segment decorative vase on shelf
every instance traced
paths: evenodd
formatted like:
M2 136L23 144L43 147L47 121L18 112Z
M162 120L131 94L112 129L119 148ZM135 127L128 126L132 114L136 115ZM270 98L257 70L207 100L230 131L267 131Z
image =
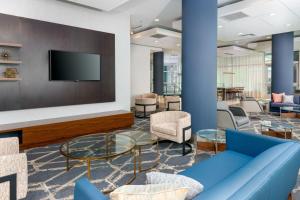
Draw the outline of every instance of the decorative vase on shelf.
M4 50L3 49L0 55L2 60L8 60L11 56L9 52L10 51Z
M16 78L18 73L16 68L6 68L5 72L4 73L4 77L7 78Z

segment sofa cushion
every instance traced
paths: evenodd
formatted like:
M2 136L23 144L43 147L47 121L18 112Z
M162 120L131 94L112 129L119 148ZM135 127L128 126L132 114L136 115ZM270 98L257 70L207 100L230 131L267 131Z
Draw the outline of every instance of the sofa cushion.
M161 123L153 125L152 126L152 130L155 131L163 133L174 136L176 136L176 133L177 123L173 122L164 122L166 123Z
M147 180L147 184L175 184L181 187L188 188L188 192L186 198L187 199L192 199L201 192L203 191L203 185L199 182L189 177L177 174L170 174L159 172L148 172L150 173L146 173Z
M283 103L290 103L294 104L294 95L283 95Z
M285 106L289 107L296 106L300 106L298 104L286 103L278 103L272 102L271 105L271 107L284 107Z
M207 160L205 160L195 164L191 167L180 173L181 174L192 178L200 182L204 187L204 192L212 187L225 178L230 175L253 159L252 157L232 151L224 151L226 152L219 153L213 157Z
M143 200L147 199L152 200L150 199L172 200L182 200L186 197L188 190L187 188L179 186L176 184L150 184L146 185L124 185L116 189L111 193L110 194L110 199L113 200ZM87 200L89 199L85 199L83 200Z
M231 196L238 192L245 185L249 182L255 177L263 170L271 164L273 165L277 158L281 155L286 153L293 144L294 143L289 142L280 144L270 148L260 154L245 165L238 169L233 173L229 176L219 182L212 187L209 191L201 193L196 198L209 200L212 199L226 199L230 199ZM264 175L259 178L263 179Z
M234 117L236 121L236 123L238 126L239 127L248 123L249 123L249 121L248 117L238 116L234 116Z
M294 100L293 98L294 104L300 104L300 96L298 95L294 95Z
M282 103L283 99L283 96L286 94L284 93L276 94L278 93L272 93L272 98L273 102L278 103Z

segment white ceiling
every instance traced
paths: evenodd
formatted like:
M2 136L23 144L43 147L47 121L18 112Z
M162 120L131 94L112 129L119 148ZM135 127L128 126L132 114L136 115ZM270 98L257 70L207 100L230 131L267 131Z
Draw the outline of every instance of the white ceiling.
M223 57L242 56L252 55L255 54L259 54L259 52L246 48L241 47L233 45L232 46L228 46L219 48L217 50L218 56Z
M218 10L218 21L219 27L222 26L222 28L219 28L218 39L222 41L233 41L248 38L258 37L270 35L278 33L300 30L300 0L244 0L244 1L228 6L223 7ZM224 20L224 16L235 13L237 12L241 12L249 16L247 17L231 21ZM246 34L255 34L255 36L249 37L244 37L239 33Z
M269 39L268 36L279 33L300 30L300 0L218 0L219 9L218 10L218 45L225 45L231 44L242 45L246 45L250 42ZM99 9L109 11L110 13L117 12L123 12L131 15L131 30L136 33L156 27L164 27L168 29L175 29L181 30L182 0L68 0ZM171 38L154 39L146 34L138 40L133 36L133 43L164 48L179 48L180 38L167 36ZM241 11L246 17L230 21L224 19L224 17ZM241 36L241 34L255 34L252 36ZM177 21L177 27L172 25ZM158 18L159 22L154 21Z
M279 33L300 30L300 0L243 0L230 5L223 6L218 9L218 45L233 45L247 46L248 43L260 40L270 40L271 35ZM132 39L136 43L165 48L178 48L178 44L180 40L173 41L173 45L169 43L165 46L163 45L167 42L163 41L159 44L148 38L140 38L139 41ZM238 12L243 12L246 16L246 17L230 21L224 19L224 17ZM171 27L181 31L181 19L174 19ZM225 4L235 2L234 0L219 0L219 6ZM174 5L174 2L170 3Z
M62 0L60 1L64 1L77 4L80 5L105 11L110 11L129 1L130 0Z
M131 40L132 43L146 46L150 46L159 48L163 47L164 49L179 50L181 49L181 33L161 28L153 28L148 30L137 33L132 35Z

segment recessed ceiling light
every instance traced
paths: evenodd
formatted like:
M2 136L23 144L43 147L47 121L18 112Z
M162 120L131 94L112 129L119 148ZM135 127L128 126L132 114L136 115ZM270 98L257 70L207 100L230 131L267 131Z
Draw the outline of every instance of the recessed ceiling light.
M292 25L290 24L286 24L287 27L290 27Z
M159 18L155 18L154 20L155 22L159 22L161 20Z
M153 42L157 43L160 41L156 40Z
M220 29L224 27L221 25L219 25L218 28L220 28Z
M129 33L132 35L135 33L132 31Z
M268 15L273 16L277 15L275 14L277 13L271 13Z

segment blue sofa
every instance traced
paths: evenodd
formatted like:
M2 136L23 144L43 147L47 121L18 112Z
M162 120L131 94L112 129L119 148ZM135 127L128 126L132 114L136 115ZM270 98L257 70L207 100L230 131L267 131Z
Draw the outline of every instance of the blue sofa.
M280 107L293 107L297 106L300 107L300 96L298 95L294 95L294 103L276 103L272 101L270 103L270 107L269 105L270 111L271 112L280 112Z
M289 194L295 186L300 165L300 144L296 142L265 136L249 133L240 132L232 130L226 130L227 150L214 156L211 158L195 164L191 167L180 173L181 174L196 179L204 185L204 191L194 198L196 200L274 200L286 200ZM84 178L76 182L74 197L75 200L105 200L108 198L101 193Z

